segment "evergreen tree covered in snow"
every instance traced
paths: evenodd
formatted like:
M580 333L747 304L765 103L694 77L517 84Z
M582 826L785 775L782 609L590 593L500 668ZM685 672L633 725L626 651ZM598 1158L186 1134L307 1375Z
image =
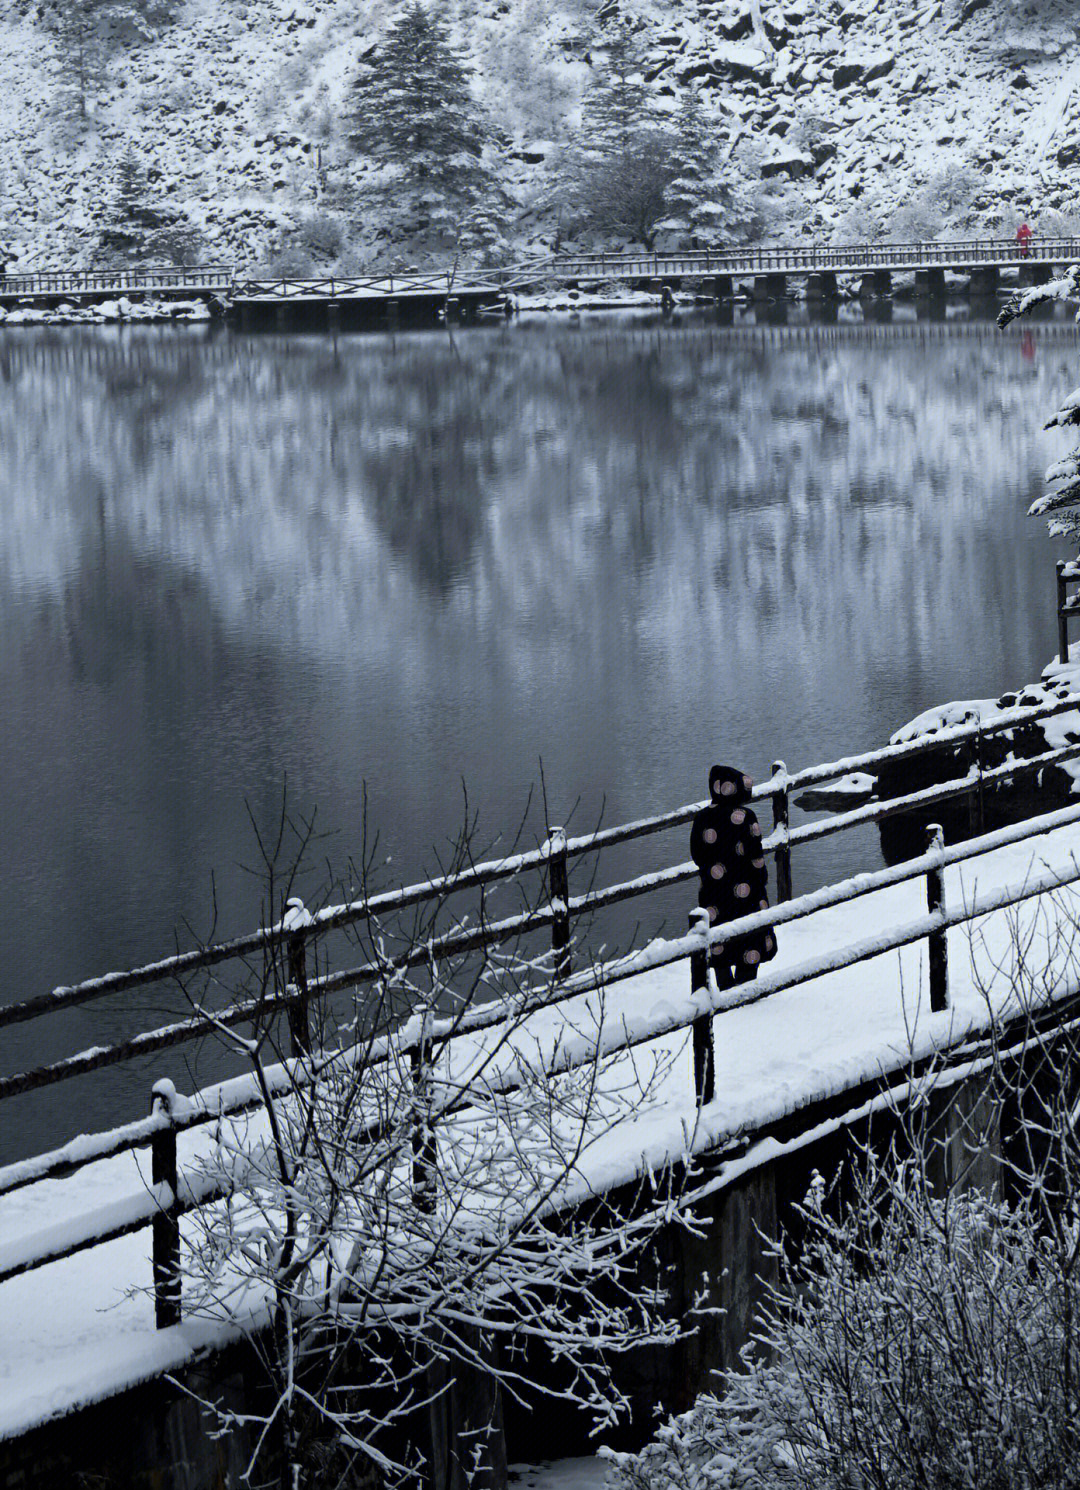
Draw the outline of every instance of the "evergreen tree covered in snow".
M1046 515L1049 535L1080 543L1080 445L1049 465L1045 473L1046 492L1029 507L1030 515ZM1035 306L1055 301L1080 305L1080 266L1073 265L1066 268L1058 278L1044 285L1024 290L999 312L998 323L1003 326L1031 311ZM1080 423L1080 386L1065 398L1060 408L1045 424L1045 429L1059 429L1071 433Z
M62 80L60 96L68 111L85 120L90 116L93 95L103 76L108 59L114 49L123 45L152 39L164 25L175 17L181 0L44 0L41 13L44 21L57 38Z
M607 157L631 150L649 126L648 96L642 70L643 62L641 45L638 36L625 20L616 19L598 35L596 43L598 72L584 102L583 115L583 131L586 149Z
M106 220L101 231L98 256L106 261L127 263L154 260L170 263L190 263L196 256L196 236L176 211L154 202L147 170L133 145L129 145L117 166L114 189Z
M696 88L687 87L678 116L675 132L670 141L670 161L671 177L665 193L665 217L655 225L657 232L672 240L674 246L699 246L711 240L726 215L726 205L718 200L713 188L718 152Z
M638 34L618 16L604 30L597 42L596 77L584 100L581 138L578 149L573 194L580 219L602 233L617 233L651 247L656 223L663 216L666 192L673 175L671 138L650 112L642 67L641 45Z
M347 141L356 153L383 169L377 191L399 228L446 240L456 240L462 224L494 190L494 178L481 157L488 131L469 87L469 69L451 43L443 23L420 3L411 3L389 29L381 43L361 66L347 99Z

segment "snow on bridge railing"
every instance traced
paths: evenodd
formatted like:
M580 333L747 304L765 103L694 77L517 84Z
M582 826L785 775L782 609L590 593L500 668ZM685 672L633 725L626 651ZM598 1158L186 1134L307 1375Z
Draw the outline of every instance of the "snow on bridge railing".
M557 829L542 847L477 864L468 869L314 912L303 926L282 921L243 936L123 971L110 973L0 1008L0 1029L128 989L179 980L195 972L283 945L294 954L319 936L452 895L536 872L548 875L550 902L519 915L449 932L431 942L436 956L451 956L500 944L550 926L563 973L569 972L569 930L573 920L603 908L697 876L697 867L689 861L574 897L566 887L569 861L688 823L706 803L700 800L658 815L575 837L561 837ZM1080 696L1069 695L1044 706L1002 708L990 722L952 725L919 737L789 774L779 761L770 779L754 787L754 800L771 799L775 826L762 845L775 856L779 898L791 899L791 852L798 844L972 793L978 827L986 787L1080 756L1080 742L988 769L983 760L986 738L1080 708ZM298 1004L374 980L377 972L367 964L289 986L275 997L240 1002L214 1013L194 1016L115 1044L83 1051L35 1070L0 1078L0 1100L204 1037L218 1024L243 1024L256 1012L290 1011ZM963 775L906 795L872 803L792 830L789 825L791 794L808 786L947 748L968 747L971 757ZM418 965L430 955L426 946L400 960L403 967Z
M0 274L0 295L10 295L98 293L182 288L201 289L225 289L232 283L234 268L228 265L203 265L83 270L41 270L23 274Z
M551 255L473 271L456 264L446 268L307 278L238 274L234 266L218 265L83 269L46 269L0 277L0 295L74 294L185 288L226 291L242 297L325 298L378 295L452 294L455 289L507 289L550 278L658 278L685 275L745 275L774 273L853 272L872 268L965 267L1024 263L1053 264L1080 260L1080 237L1034 237L1023 247L1013 238L934 242L860 243L845 245L795 244L748 247L720 246L691 250Z
M941 891L944 868L1079 822L1079 804L945 848L935 827L929 852L901 864L852 878L713 929L700 925L684 937L654 943L631 955L571 975L525 1004L495 1003L429 1023L420 1036L409 1026L356 1049L314 1054L281 1063L263 1074L264 1092L253 1073L216 1085L190 1099L178 1096L170 1081L155 1084L152 1116L109 1133L79 1137L62 1148L0 1169L0 1195L41 1181L66 1176L103 1159L150 1146L154 1152L154 1182L93 1211L0 1246L0 1282L150 1226L154 1229L155 1311L159 1327L180 1322L179 1223L183 1214L230 1194L237 1177L177 1174L177 1133L242 1113L322 1079L329 1066L354 1060L398 1062L423 1040L459 1039L676 962L690 961L690 986L684 997L642 1013L622 1011L594 1036L562 1030L545 1058L545 1070L553 1076L689 1028L693 1031L696 1096L699 1107L712 1099L712 1017L925 939L930 943L931 1008L947 1008L945 931L1080 881L1080 861L1066 872L1046 866L1017 884L974 892L959 909L947 910ZM707 978L708 959L726 939L787 922L926 875L928 914L808 959L793 968L761 974L756 982L718 990ZM431 1115L442 1122L469 1107L469 1093L450 1080ZM523 1080L516 1058L500 1073L485 1073L485 1091L511 1093ZM382 1131L378 1119L357 1129L356 1142L370 1141Z
M1041 238L1033 237L1024 249L1012 238L934 242L860 243L845 245L790 244L748 248L720 247L693 250L553 255L512 265L500 272L501 281L510 286L547 278L657 278L666 276L777 273L807 273L862 268L964 267L999 264L1050 263L1080 260L1080 237Z

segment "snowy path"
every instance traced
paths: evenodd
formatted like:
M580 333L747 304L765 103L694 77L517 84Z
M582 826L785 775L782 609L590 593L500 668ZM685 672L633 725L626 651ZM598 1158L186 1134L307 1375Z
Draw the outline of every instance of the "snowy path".
M978 986L1010 951L1012 914L1006 911L983 918L974 937L962 926L949 931L951 1009L930 1015L925 994L925 943L893 952L724 1014L716 1020L717 1098L703 1113L692 1146L701 1152L730 1134L769 1123L818 1098L846 1089L986 1023L988 1002ZM156 1332L148 1293L150 1283L149 1232L144 1230L0 1285L0 1437L9 1436L80 1404L100 1399L134 1382L179 1365L201 1347L221 1337L220 1326L195 1322ZM662 1087L630 1122L598 1141L585 1159L585 1180L598 1189L632 1177L644 1162L656 1167L683 1153L695 1113L688 1037L681 1032L661 1042L674 1058ZM0 1198L0 1238L5 1246L115 1202L148 1184L149 1155L128 1155L91 1165L70 1179L39 1184ZM780 929L780 952L770 971L789 967L925 913L924 881L916 880L840 905ZM1080 851L1080 828L1074 825L950 869L945 876L949 906L969 901L974 890L1015 883L1044 866L1068 873ZM1024 904L1021 918L1038 929L1032 955L1053 974L1046 986L1062 993L1080 981L1067 936L1055 943L1055 928L1067 924L1077 893L1068 889ZM603 1011L605 1026L686 1002L689 976L686 962L638 976L609 990ZM582 1019L583 999L536 1018L531 1029L542 1044L564 1018ZM205 1128L180 1135L180 1168L206 1136Z

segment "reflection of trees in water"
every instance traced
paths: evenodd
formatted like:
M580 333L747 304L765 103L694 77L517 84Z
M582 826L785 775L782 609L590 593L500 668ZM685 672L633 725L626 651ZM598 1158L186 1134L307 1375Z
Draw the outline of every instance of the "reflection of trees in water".
M775 613L783 586L867 563L888 563L880 545L920 543L931 561L996 517L996 500L1023 502L1044 458L1034 455L1037 416L1069 375L1070 347L1055 341L1030 364L1008 338L755 347L716 330L678 333L545 326L457 335L350 338L201 338L176 330L8 335L0 349L9 394L0 413L7 472L0 560L11 581L55 587L91 542L101 501L136 553L161 550L204 579L218 606L249 623L304 632L309 645L340 626L366 625L413 582L432 603L447 605L463 584L514 624L594 610L606 580L633 585L677 569L695 552L699 577L722 589L738 572L763 614Z

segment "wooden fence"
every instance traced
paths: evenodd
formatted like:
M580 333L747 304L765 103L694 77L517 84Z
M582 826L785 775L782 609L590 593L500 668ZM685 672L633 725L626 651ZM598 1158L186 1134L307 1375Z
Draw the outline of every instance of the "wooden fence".
M947 242L877 243L842 245L807 244L705 249L696 251L609 254L603 253L563 255L525 261L502 271L500 279L509 286L547 277L607 279L660 279L676 277L745 276L776 273L861 272L925 268L962 269L1000 265L1050 265L1080 262L1080 237L1036 238L1022 251L1015 239L983 239Z
M209 1012L47 1065L0 1079L0 1100L181 1044L281 1009L289 1014L295 1057L271 1072L271 1091L282 1095L309 1080L307 1012L312 1002L386 978L385 960L308 977L307 953L332 931L527 874L540 874L547 902L518 915L447 933L403 954L394 966L402 968L470 951L492 948L539 929L551 928L553 972L523 1011L540 1010L682 960L689 964L692 1010L675 1008L601 1041L588 1058L602 1057L692 1026L696 1099L702 1105L715 1093L712 1016L906 945L927 940L931 1007L948 1006L947 928L1080 879L1080 874L1033 873L1021 887L983 895L954 911L944 904L944 868L1080 821L1080 804L984 834L983 811L987 789L1080 756L1077 742L991 768L985 765L986 739L1080 708L1080 696L1068 696L1046 706L1006 709L985 726L979 719L915 739L790 774L781 761L752 797L772 804L773 828L763 845L775 857L778 904L710 930L703 912L692 911L688 935L654 944L624 957L572 970L572 929L575 919L609 905L698 877L697 865L686 861L621 883L571 895L570 864L603 849L688 825L703 802L574 838L554 827L541 847L310 915L295 901L280 922L236 939L79 983L0 1009L0 1029L131 988L159 984L272 949L284 954L289 982L270 995ZM157 1323L163 1327L179 1320L179 1224L182 1214L221 1197L224 1191L208 1178L178 1180L176 1134L260 1106L265 1097L252 1080L231 1083L229 1100L197 1097L178 1106L168 1081L153 1088L151 1115L106 1133L82 1136L59 1149L0 1168L0 1194L74 1173L88 1164L139 1148L151 1148L152 1188L48 1233L0 1246L0 1282L149 1225L152 1229ZM914 922L869 936L843 949L724 991L709 988L708 958L725 939L794 921L892 885L925 878L927 913ZM975 838L948 848L934 825L925 854L791 899L791 853L802 843L961 797L969 798ZM789 820L792 793L837 778L945 749L961 753L963 774L924 789L853 809L792 830ZM494 1000L432 1025L418 1038L387 1035L356 1057L369 1062L415 1053L435 1039L471 1035L521 1017L523 1007ZM552 1060L552 1075L583 1062L570 1041ZM442 1118L468 1104L467 1092L438 1113Z
M221 265L169 266L158 268L104 268L96 270L45 270L23 274L0 274L0 294L7 296L28 296L67 294L95 294L187 289L194 291L223 293L228 291L234 278L233 266Z

